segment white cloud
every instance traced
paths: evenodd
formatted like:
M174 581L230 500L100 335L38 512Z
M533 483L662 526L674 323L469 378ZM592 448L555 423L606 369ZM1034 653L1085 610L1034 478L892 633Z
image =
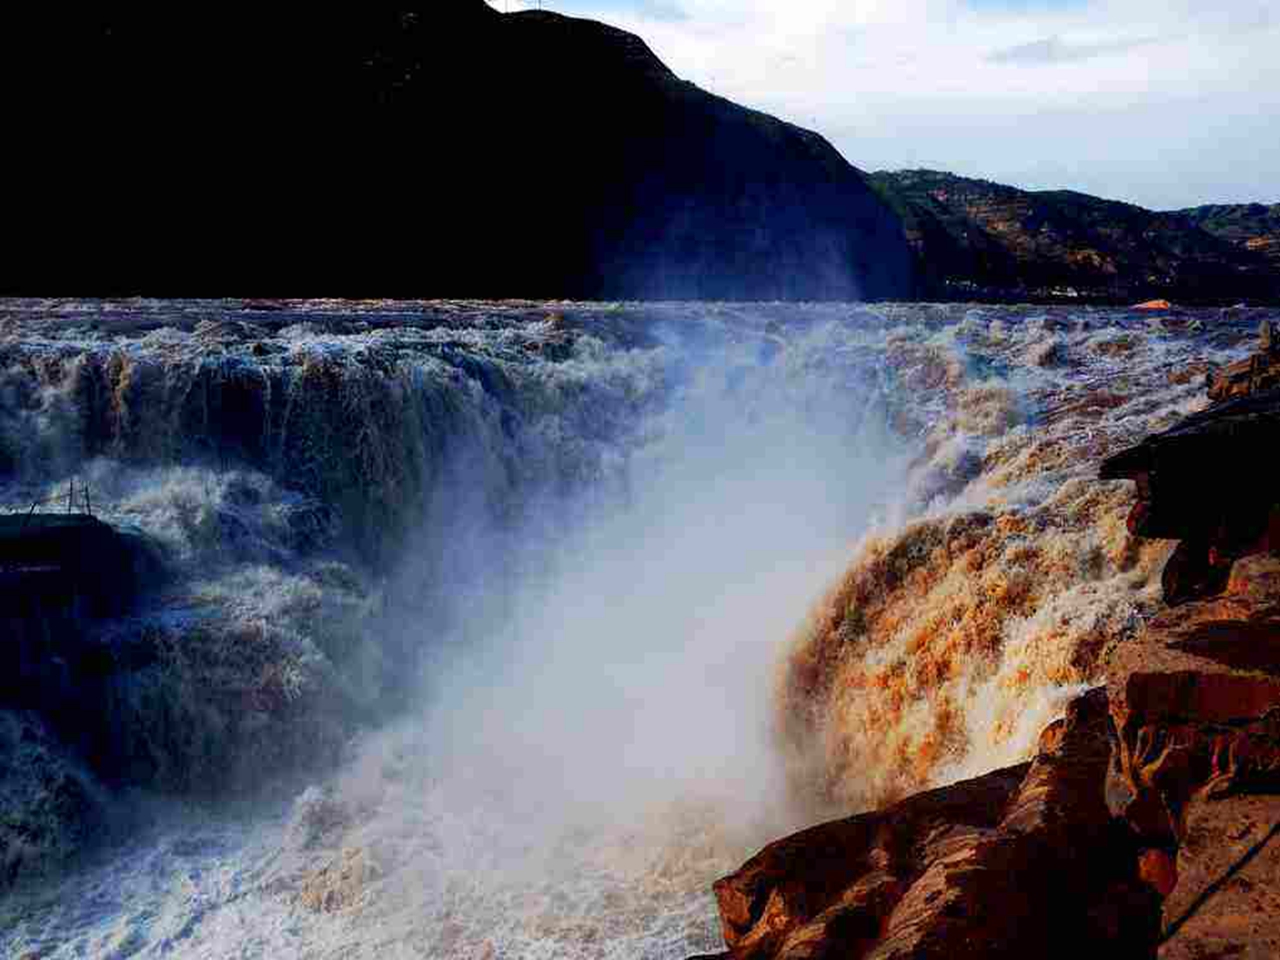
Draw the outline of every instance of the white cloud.
M1280 199L1280 15L1258 0L1225 0L1213 6L1182 0L1043 0L1038 4L1008 0L662 0L546 0L547 8L600 19L640 34L676 73L710 90L824 133L855 164L866 169L927 165L1033 187L1070 187L1163 208L1206 202Z

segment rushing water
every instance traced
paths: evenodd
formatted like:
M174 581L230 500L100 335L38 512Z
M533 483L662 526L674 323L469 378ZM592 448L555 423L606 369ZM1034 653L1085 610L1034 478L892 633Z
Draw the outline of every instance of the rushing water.
M768 840L832 809L846 810L1020 759L1069 692L1095 680L1081 638L1057 623L1089 616L1110 630L1142 613L1152 561L1109 559L1113 505L1079 507L1091 459L1198 403L1192 359L1231 360L1246 349L1257 312L1205 312L1160 318L1124 311L953 306L452 304L21 301L0 304L0 487L9 503L58 493L73 475L94 489L104 518L142 530L163 544L173 579L129 620L103 626L102 642L155 644L156 662L120 677L110 711L133 770L128 816L109 843L58 871L21 877L0 906L0 950L15 956L681 957L719 947L710 883ZM830 639L793 632L853 557L858 571L911 520L982 508L1002 518L998 588L1018 598L981 620L982 656L932 651L918 625L886 603L857 662L841 653L844 681L807 686L798 706L795 659ZM1058 547L1057 588L1009 590L1032 569L1018 541L1030 522ZM960 608L979 579L943 570L920 580L913 615ZM895 656L942 666L900 688Z

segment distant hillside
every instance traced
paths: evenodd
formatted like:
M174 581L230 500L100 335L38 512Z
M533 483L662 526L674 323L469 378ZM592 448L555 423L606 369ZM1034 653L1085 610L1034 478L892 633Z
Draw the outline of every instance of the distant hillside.
M405 8L187 5L94 14L60 6L48 12L0 14L11 189L5 207L6 252L0 287L6 292L623 298L804 298L903 297L913 293L912 257L894 217L859 173L819 136L711 95L673 75L638 38L597 23L540 12L501 15L480 0L432 0Z
M1238 248L1258 254L1267 259L1273 268L1280 272L1280 204L1269 205L1255 204L1207 205L1180 211L1207 232L1231 243Z
M871 174L871 180L902 219L904 235L916 253L927 295L948 299L1023 300L1067 299L1128 302L1159 297L1183 303L1233 303L1241 301L1280 301L1280 224L1275 209L1260 206L1218 207L1163 213L1070 191L1030 191L934 171L912 170Z

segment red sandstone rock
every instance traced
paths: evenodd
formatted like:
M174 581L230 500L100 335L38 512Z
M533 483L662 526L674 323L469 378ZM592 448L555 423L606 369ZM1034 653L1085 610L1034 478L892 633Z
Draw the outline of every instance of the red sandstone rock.
M728 955L732 959L866 957L873 958L1063 956L1103 944L1135 956L1153 956L1159 899L1139 877L1133 840L1108 811L1103 790L1110 753L1106 696L1098 689L1073 702L1066 718L1046 729L1036 761L912 797L888 809L823 824L771 844L736 873L715 884Z
M1210 374L1207 379L1208 395L1212 401L1221 401L1236 397L1248 396L1280 386L1280 343L1276 340L1273 328L1269 321L1264 321L1259 328L1258 350L1253 355Z
M1113 809L1124 814L1141 834L1156 842L1176 842L1182 837L1185 806L1199 792L1219 792L1268 782L1280 768L1280 615L1264 592L1238 592L1222 600L1202 603L1156 617L1136 640L1118 647L1108 663L1111 713L1117 734L1117 749L1109 786ZM1269 567L1280 567L1275 561L1259 560L1250 566L1262 585L1270 584Z
M1269 831L1280 822L1280 582L1280 560L1255 558L1237 565L1223 598L1189 605L1154 618L1136 638L1115 648L1107 664L1110 708L1116 733L1115 754L1108 778L1107 797L1113 811L1125 818L1148 850L1140 860L1139 875L1167 897L1163 907L1164 939L1161 958L1280 956L1280 843Z
M1186 833L1177 856L1179 882L1164 904L1166 942L1160 948L1161 960L1179 960L1204 957L1273 958L1280 955L1280 838L1275 836L1275 827L1280 821L1280 798L1273 796L1240 796L1222 800L1195 800L1187 814Z

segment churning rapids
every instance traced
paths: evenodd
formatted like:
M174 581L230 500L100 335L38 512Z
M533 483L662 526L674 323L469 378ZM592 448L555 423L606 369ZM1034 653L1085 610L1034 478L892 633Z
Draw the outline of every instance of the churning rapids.
M769 840L824 815L855 810L1023 759L1068 696L1094 682L1104 647L1131 632L1156 602L1164 545L1134 543L1123 528L1128 492L1093 480L1098 459L1200 406L1205 365L1244 356L1262 313L906 305L669 305L0 301L0 502L18 509L79 484L101 518L154 540L166 571L132 613L84 628L113 666L101 700L76 710L108 733L87 753L47 710L0 706L1 953L7 956L679 958L721 946L710 885ZM46 802L49 782L71 787L75 804Z

